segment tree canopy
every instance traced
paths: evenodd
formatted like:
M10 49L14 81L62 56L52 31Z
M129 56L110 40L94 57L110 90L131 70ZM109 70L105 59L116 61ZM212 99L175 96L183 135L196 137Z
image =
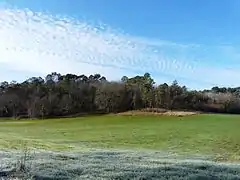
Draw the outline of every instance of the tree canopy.
M129 77L125 76L121 78L121 81L115 82L109 81L103 76L96 74L90 76L70 74L63 75L55 72L47 75L45 78L39 77L33 77L28 79L21 83L13 81L9 83L5 81L0 84L0 117L17 117L22 116L32 118L39 118L72 115L82 113L95 113L99 112L108 113L112 113L145 108L158 108L182 110L202 111L207 112L230 113L240 113L240 87L237 88L215 87L209 90L199 91L188 90L185 86L180 86L176 80L170 85L166 83L156 85L150 74L146 73L142 76Z

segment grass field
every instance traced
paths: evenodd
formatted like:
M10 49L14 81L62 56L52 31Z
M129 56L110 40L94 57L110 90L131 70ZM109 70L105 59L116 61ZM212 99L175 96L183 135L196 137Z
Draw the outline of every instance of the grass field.
M81 150L85 148L108 148L139 150L150 150L168 152L209 155L221 160L240 161L240 116L230 115L217 115L213 114L203 115L198 115L182 117L150 116L131 116L109 115L101 116L59 119L45 120L20 120L16 121L0 119L0 147L10 149L19 148L25 141L28 147L32 147L51 150Z

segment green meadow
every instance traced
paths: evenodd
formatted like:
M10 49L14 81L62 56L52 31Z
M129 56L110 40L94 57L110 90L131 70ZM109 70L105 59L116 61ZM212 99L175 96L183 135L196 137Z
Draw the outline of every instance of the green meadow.
M221 160L240 161L240 116L234 115L201 114L197 115L181 117L159 116L126 116L114 115L90 116L75 118L66 118L42 120L22 120L0 119L0 147L3 149L17 149L23 146L40 149L68 151L73 150L79 151L85 148L93 148L137 150L149 150L169 152L184 154L198 154L214 156Z

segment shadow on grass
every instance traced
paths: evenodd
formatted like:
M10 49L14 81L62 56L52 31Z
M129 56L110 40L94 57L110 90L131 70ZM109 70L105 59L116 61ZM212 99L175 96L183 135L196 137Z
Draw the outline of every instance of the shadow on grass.
M44 116L44 118L40 117L32 118L33 119L39 120L41 119L45 120L50 119L68 118L84 117L98 116L105 115L109 114L103 111L97 111L95 112L84 112L72 114L66 115L54 115ZM32 119L27 115L22 115L20 116L19 116L15 119L17 120L21 120Z

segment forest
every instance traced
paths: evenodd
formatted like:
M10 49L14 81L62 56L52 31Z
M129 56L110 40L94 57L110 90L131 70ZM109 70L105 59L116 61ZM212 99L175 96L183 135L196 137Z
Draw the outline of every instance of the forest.
M236 114L240 113L240 87L235 88L219 87L213 87L212 89L199 91L195 90L190 90L185 86L180 86L176 80L171 84L164 83L157 85L149 73L140 76L130 77L124 76L118 81L109 81L103 76L96 74L90 76L70 74L63 75L54 72L44 77L33 77L28 79L23 82L19 83L15 81L9 82L2 82L0 85L0 117L27 118L45 118L67 116L82 114L107 113L112 113L149 108L161 108L169 110L175 110L196 111L212 113L232 113Z

